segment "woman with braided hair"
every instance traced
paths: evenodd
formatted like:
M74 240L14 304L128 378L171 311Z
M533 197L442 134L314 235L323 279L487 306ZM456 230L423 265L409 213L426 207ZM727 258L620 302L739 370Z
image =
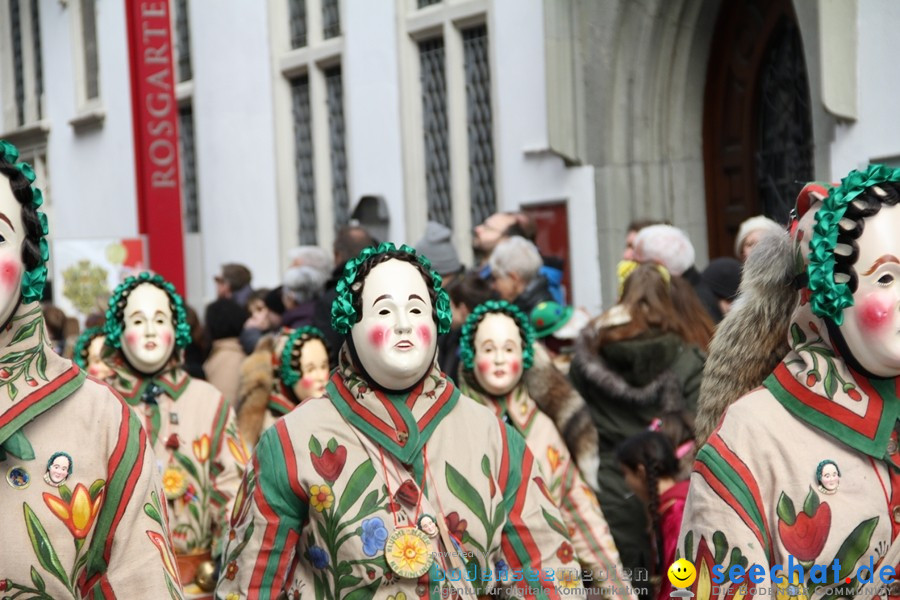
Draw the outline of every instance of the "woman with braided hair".
M463 325L460 343L461 367L460 388L463 393L484 404L522 435L536 459L543 484L559 508L572 540L560 548L560 553L579 565L588 575L584 582L586 586L596 585L602 597L622 599L631 597L621 576L622 570L617 549L602 511L594 493L586 482L556 425L550 417L539 409L540 402L530 396L524 377L525 373L531 369L534 358L534 332L529 320L516 306L505 301L492 300L477 306Z
M332 307L332 325L346 338L324 396L307 399L261 434L232 514L226 561L216 593L222 598L324 597L329 599L446 598L452 594L470 598L511 582L525 598L558 599L556 573L561 569L571 570L571 557L557 553L568 541L560 513L539 482L535 461L518 432L502 424L490 410L462 394L441 371L436 360L437 333L445 333L451 324L450 301L429 261L410 248L386 243L367 249L346 264ZM575 594L582 590L580 581L567 581Z
M237 429L234 411L219 390L206 382L192 378L182 368L182 350L190 341L190 328L187 322L184 302L173 286L159 275L144 272L127 279L116 288L109 301L105 324L106 344L117 350L106 359L115 374L109 381L141 419L160 466L178 567L187 597L198 600L210 598L215 585L213 560L221 551L219 541L226 521L226 515L234 500L248 456Z
M241 367L240 388L237 407L238 428L248 447L253 448L262 433L274 424L277 419L288 413L305 400L323 396L330 374L328 352L324 335L318 328L306 326L294 330L284 329L275 336L266 336L261 339L255 352L246 358Z
M73 361L81 368L86 370L89 375L103 382L114 373L103 360L103 351L105 344L105 336L103 326L89 328L80 334L74 346Z
M727 581L716 589L706 584L711 566L760 565L774 568L780 595L791 586L805 597L897 597L900 589L875 574L900 566L900 442L896 427L900 411L900 236L900 170L871 164L865 171L853 171L838 185L809 184L799 194L791 228L790 271L781 276L798 290L790 301L794 308L789 330L790 350L762 383L729 406L721 422L697 454L677 553L694 563L698 574L693 590L698 598L729 597L736 589ZM744 347L719 347L716 352L753 363L754 337L762 337L771 324L760 322L758 332L748 330ZM815 565L829 565L840 563L839 582L815 576ZM787 573L789 560L804 567Z
M661 576L673 562L689 483L685 480L675 481L679 473L679 460L668 437L656 431L647 431L628 438L617 448L616 457L622 468L626 484L640 500L646 504L656 551L655 571L660 582L657 598L667 600L673 590L667 576Z
M162 493L154 455L138 420L128 406L105 385L86 377L82 369L51 350L39 303L45 283L49 255L47 217L38 209L42 203L41 191L31 186L36 176L29 165L17 162L18 152L11 144L0 140L0 478L0 508L3 542L0 546L0 596L12 598L183 598L172 556L172 545L161 501Z

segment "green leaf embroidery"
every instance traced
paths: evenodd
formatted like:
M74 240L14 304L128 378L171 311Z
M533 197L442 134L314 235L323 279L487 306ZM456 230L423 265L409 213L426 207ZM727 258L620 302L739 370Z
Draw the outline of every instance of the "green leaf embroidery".
M333 453L337 451L337 450L338 445L336 439L332 437L328 442L327 445L328 450Z
M833 399L835 393L837 388L837 384L835 376L833 371L831 368L827 368L827 373L824 380L824 388L827 395L829 399Z
M793 525L796 519L796 512L792 501L783 491L779 498L776 512L779 518L789 526Z
M89 489L89 494L92 501L95 501L105 484L105 481L102 479L96 479L91 485Z
M728 546L727 539L723 532L716 530L713 535L714 556L715 564L721 564L727 551Z
M33 566L31 568L31 579L37 589L41 592L45 592L46 585L43 579Z
M811 517L815 515L818 509L820 501L818 496L811 486L810 486L808 494L804 502L804 511L807 515Z
M869 546L873 533L880 517L874 517L860 523L843 542L835 556L835 560L839 560L841 566L839 579L844 579L853 572L857 562Z
M16 398L18 391L17 387L12 383L10 383L8 387L8 391L10 396L10 400L14 400Z
M550 526L553 529L562 535L567 539L569 537L567 529L561 522L549 513L548 514L547 510L542 508L542 512L544 517L546 521Z
M185 455L178 451L173 451L173 455L177 461L194 479L199 481L200 478L196 467L192 461Z
M42 567L63 583L67 589L71 587L66 573L55 550L52 545L48 535L36 515L27 503L23 503L26 526L34 551Z
M490 461L487 455L485 454L482 459L481 464L481 468L484 475L490 479L491 477L490 465Z
M446 480L451 493L458 498L479 518L486 530L490 528L484 504L482 498L471 484L451 465L447 462L446 467Z
M200 516L199 511L195 503L192 502L188 504L188 508L190 512L193 517L198 523L202 523Z
M792 323L790 330L791 335L793 344L791 345L796 346L806 341L806 335L797 323Z
M243 540L228 554L228 558L225 562L227 563L235 560L246 546L250 540L254 529L254 524L251 522L248 526L244 534Z
M162 525L161 517L157 509L150 503L145 503L143 507L145 514L159 524Z
M36 365L37 372L39 377L44 380L49 380L46 373L47 359L45 353L40 353L37 358Z
M356 576L350 575L340 576L340 578L338 581L338 588L349 588L357 585L363 581L362 578Z
M71 504L71 491L64 483L58 487L59 494L61 499L65 501L67 504Z
M9 344L12 345L16 344L30 337L35 333L39 320L35 320L18 330L12 339Z
M0 360L0 364L10 364L18 362L29 353L26 351L18 351L3 356Z
M693 531L691 530L686 534L684 543L685 557L689 560L693 560L694 555L693 550Z
M340 516L347 514L348 509L357 501L359 497L370 485L375 475L375 471L370 458L357 467L349 479L345 488L341 496L335 517L339 520Z
M320 443L314 435L310 437L308 446L310 451L314 456L319 457L322 455L322 449Z
M355 589L344 597L344 600L370 600L374 597L377 590L381 583L381 578L378 578L367 586Z

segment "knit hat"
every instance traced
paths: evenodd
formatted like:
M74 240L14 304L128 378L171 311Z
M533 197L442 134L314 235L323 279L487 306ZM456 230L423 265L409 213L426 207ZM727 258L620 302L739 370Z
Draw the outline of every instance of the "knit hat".
M573 307L569 306L563 306L553 301L545 301L540 303L531 311L530 318L531 323L535 331L535 337L539 339L548 336L552 334L561 328L571 319L573 312Z
M429 221L422 239L415 244L416 253L427 257L430 261L433 269L440 275L445 275L455 273L461 270L462 266L451 240L452 233L450 229L436 221Z
M758 230L777 231L782 231L784 228L774 221L762 215L759 215L748 219L742 222L739 228L735 241L734 250L737 257L741 257L741 248L745 239L753 232Z
M742 265L740 261L730 257L723 257L712 260L702 274L702 278L713 292L716 297L727 300L732 300L737 294L741 279Z

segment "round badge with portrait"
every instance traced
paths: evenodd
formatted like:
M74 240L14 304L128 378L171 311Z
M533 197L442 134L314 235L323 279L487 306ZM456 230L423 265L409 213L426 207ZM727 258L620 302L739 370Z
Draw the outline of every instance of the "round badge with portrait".
M420 530L413 527L403 527L395 530L387 539L385 546L385 558L392 571L400 577L408 579L416 579L428 571L434 561L431 542L427 534Z

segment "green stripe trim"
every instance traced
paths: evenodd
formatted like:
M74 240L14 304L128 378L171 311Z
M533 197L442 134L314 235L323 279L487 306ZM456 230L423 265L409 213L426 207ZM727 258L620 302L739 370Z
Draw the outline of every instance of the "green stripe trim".
M802 402L785 389L773 373L766 378L763 385L786 409L800 420L807 423L857 450L880 460L885 456L888 442L895 422L900 414L900 402L895 393L893 380L867 380L883 400L882 413L874 438L869 438L846 424L819 411ZM826 398L822 398L822 402L833 402Z
M132 410L122 408L127 415L128 421L127 442L122 456L115 470L110 476L106 483L105 492L105 498L97 520L86 565L85 578L89 579L98 573L106 572L107 565L103 557L104 548L113 523L120 506L129 502L130 495L126 497L124 493L126 485L136 465L140 451L140 437L142 425Z
M217 421L214 425L211 447L214 452L218 452L221 450L222 436L227 420L229 412L229 408L223 397L219 404Z
M764 541L763 549L768 559L771 559L770 553L771 541L764 525L764 520L754 500L753 495L749 488L732 466L725 460L717 450L707 443L699 452L696 460L707 466L712 474L728 489L737 501L750 517Z
M85 371L79 371L73 378L31 405L0 429L0 443L4 442L22 427L44 412L48 410L66 398L80 388L86 378ZM22 402L28 402L27 396Z
M269 557L264 573L264 583L276 581L277 569L281 553L289 550L286 546L286 540L291 529L300 534L301 524L307 519L309 506L294 494L290 486L284 448L279 437L277 428L271 427L264 432L257 446L256 451L260 467L257 473L257 484L270 508L278 518L276 533L273 545L274 550Z

